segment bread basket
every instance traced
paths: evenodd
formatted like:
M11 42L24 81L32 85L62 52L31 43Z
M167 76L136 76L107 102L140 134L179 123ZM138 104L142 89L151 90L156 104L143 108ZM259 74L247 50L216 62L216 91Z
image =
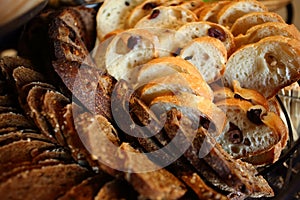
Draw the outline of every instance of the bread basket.
M299 188L300 182L300 124L299 118L300 108L300 94L299 85L293 86L295 87L283 89L276 97L277 100L280 106L282 118L287 126L290 139L286 148L282 153L282 155L276 163L266 166L258 168L259 174L263 176L274 190L276 195L273 199L279 200L286 199L300 199L300 192ZM284 7L290 3L290 0L261 0L270 10L275 10ZM90 2L92 1L62 0L63 1L55 0L48 0L55 7L62 5L60 4L69 5L77 5L81 2ZM117 189L123 189L128 187L127 182L119 187L113 189L118 192ZM78 159L81 163L77 162L83 167L89 165L83 160ZM88 5L89 8L92 7L96 10L102 5L96 4L94 5ZM78 195L82 192L77 188L75 188L73 194L76 198L76 191ZM22 32L13 39L18 40L22 37ZM131 199L130 189L125 199ZM11 49L17 46L11 45ZM34 31L32 31L33 36L35 36ZM266 200L271 198L261 198ZM48 76L52 76L50 72ZM93 168L92 170L98 171ZM88 192L85 189L84 192ZM63 90L67 88L62 88Z

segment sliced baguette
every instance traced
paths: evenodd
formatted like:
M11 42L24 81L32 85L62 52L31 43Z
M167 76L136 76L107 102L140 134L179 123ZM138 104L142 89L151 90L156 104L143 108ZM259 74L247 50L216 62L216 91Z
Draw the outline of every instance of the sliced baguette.
M253 27L248 30L245 35L240 35L235 38L236 49L244 45L254 43L266 37L279 35L292 38L299 40L300 38L300 33L297 28L293 25L289 25L285 23L277 22L267 22Z
M248 88L256 90L262 94L268 99L274 96L280 89L297 81L300 77L300 43L298 40L281 36L271 36L261 40L257 43L246 45L234 53L228 60L226 66L226 70L224 74L223 81L226 86L232 86L232 81L237 80L243 88Z
M217 15L218 13L225 5L230 3L232 1L218 1L213 3L205 5L204 8L197 12L197 15L199 19L199 21L208 21L216 23L218 22L217 19Z
M246 158L260 154L270 150L281 141L281 139L287 135L286 127L283 122L277 114L268 111L262 106L254 106L249 101L233 98L231 98L217 103L217 106L223 110L226 114L228 120L227 121L226 127L221 135L216 140L221 144L222 148L235 158ZM274 121L275 123L271 122Z
M105 58L105 62L106 68L108 73L113 76L117 80L123 79L126 80L130 79L132 69L138 65L143 64L152 59L156 57L155 45L157 45L156 36L145 30L137 29L130 29L120 33L115 36L109 44L106 51Z
M138 5L144 1L145 0L121 0L117 1L105 0L103 4L100 8L98 12L96 17L97 25L97 33L98 39L102 40L103 37L107 34L113 31L126 28L125 27L125 22L127 18L127 15Z
M213 37L218 39L223 43L226 48L228 56L232 53L235 48L234 42L234 38L230 31L223 26L210 22L200 21L198 22L194 22L188 23L179 28L176 32L176 33L175 37L176 41L180 41L181 47L188 42L196 38L207 36Z
M234 22L239 18L248 13L255 12L266 12L268 8L264 6L261 2L254 0L241 0L239 1L234 1L228 4L227 4L218 12L217 17L218 24L220 24L230 29Z
M193 94L187 93L182 92L177 94L168 94L157 97L150 102L150 107L154 106L155 109L161 109L165 111L169 111L173 108L177 109L192 120L195 122L200 121L202 116L210 121L206 128L210 131L215 135L219 135L222 132L225 125L225 113L209 100L203 97L197 96Z
M225 70L225 64L227 60L227 52L225 47L222 42L215 38L209 37L201 37L193 40L184 47L181 51L179 56L192 64L197 67L200 72L207 83L211 83L221 78Z
M247 30L254 26L268 22L278 22L285 23L284 19L278 14L273 12L252 12L247 14L246 14L235 21L231 28L231 31L234 36L238 36L240 34L246 34Z
M160 6L152 10L152 12L138 21L135 26L135 28L150 28L148 27L163 28L176 29L185 24L189 22L192 22L197 21L197 16L191 11L180 6L170 6L168 7L164 6Z
M199 79L198 77L191 74L181 73L178 72L170 75L155 79L151 80L151 82L142 87L141 91L140 92L140 97L144 102L149 103L155 98L161 95L169 93L171 94L175 94L179 92L189 92L196 95L205 97L206 98L212 101L213 99L213 95L212 91L205 81L203 79Z
M198 79L203 80L202 76L196 67L191 64L183 59L179 57L164 57L160 58L157 58L150 61L145 64L137 69L133 74L132 78L133 77L132 81L134 84L141 85L148 83L152 80L158 78L166 76L172 74L180 72L180 73L184 73L191 74L198 77Z

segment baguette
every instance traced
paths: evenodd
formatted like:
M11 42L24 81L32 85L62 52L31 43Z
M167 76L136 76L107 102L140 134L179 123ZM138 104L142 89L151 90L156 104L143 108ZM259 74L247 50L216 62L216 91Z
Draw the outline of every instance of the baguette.
M256 90L262 94L268 99L273 97L278 91L286 86L300 79L300 43L298 40L281 36L271 36L261 40L257 43L246 45L234 53L228 60L223 78L225 86L232 86L232 81L237 80L243 88L247 88Z
M135 28L149 28L153 27L157 28L176 29L185 24L189 22L192 22L197 21L197 16L191 11L182 7L178 6L171 6L167 7L165 6L161 6L152 10L152 12L138 21L135 26Z
M297 28L293 25L289 25L285 23L277 22L267 22L260 25L257 25L251 28L247 31L245 35L240 35L235 38L235 42L236 46L237 49L242 46L248 44L254 43L266 37L279 35L292 38L299 40L300 36L300 33Z
M225 64L227 60L227 52L225 47L222 42L217 39L209 37L201 37L193 40L184 47L181 51L179 56L192 64L197 67L206 82L209 84L221 78L225 70Z
M144 86L143 85L140 91L140 99L147 103L149 103L155 98L163 94L167 93L171 93L175 94L179 92L189 92L196 95L205 97L206 98L212 101L213 99L213 95L212 91L205 81L202 78L202 80L195 76L190 74L182 73L177 73L169 75L168 75L161 78L154 79L152 80Z
M199 21L208 21L216 23L218 22L217 19L217 15L220 10L226 5L230 3L230 1L219 1L210 4L206 4L203 8L198 11L197 10L197 15L199 19Z
M278 14L273 12L252 12L247 14L246 14L235 21L231 28L231 31L234 36L237 36L241 34L246 34L247 30L254 26L268 22L276 22L285 23L284 19Z
M242 0L240 1L234 1L228 4L227 4L218 12L217 17L218 24L222 25L230 29L235 21L239 18L248 13L255 12L264 12L268 11L267 7L264 6L261 2L254 0Z
M247 158L268 151L276 145L287 135L287 131L285 126L283 122L278 115L272 112L268 112L264 107L260 106L254 106L249 102L245 100L231 98L217 103L217 106L223 110L226 114L227 118L227 122L226 127L221 135L216 139L222 146L222 148L235 158ZM275 121L275 123L270 123L271 121ZM281 147L284 148L285 144ZM279 153L281 150L279 148Z
M184 25L179 28L176 32L176 33L175 37L176 41L180 41L180 47L182 47L187 43L196 38L207 36L213 37L218 39L223 43L226 48L228 57L232 53L235 48L234 39L234 38L231 32L223 26L210 22L201 21L197 22L191 22Z
M117 1L105 0L103 4L100 8L98 12L96 17L97 23L97 36L99 40L102 40L104 36L113 31L118 30L124 30L125 28L126 21L127 17L135 7L143 2L145 0L125 0Z

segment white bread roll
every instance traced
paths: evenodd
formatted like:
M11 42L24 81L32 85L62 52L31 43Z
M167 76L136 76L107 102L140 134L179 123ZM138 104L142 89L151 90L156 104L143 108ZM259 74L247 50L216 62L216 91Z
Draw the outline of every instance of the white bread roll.
M190 42L181 50L180 57L186 60L192 64L197 67L204 79L207 83L211 83L221 78L225 70L225 64L227 60L227 52L225 47L222 42L215 38L209 37L201 37L195 39Z
M254 26L268 22L278 22L285 23L284 19L278 14L273 12L252 12L247 14L246 14L239 18L235 21L231 28L231 31L234 36L238 36L240 34L245 34L249 28L254 27Z
M237 80L243 88L248 88L256 90L266 97L267 99L271 98L281 89L299 80L300 76L300 41L294 39L281 36L272 36L263 39L256 43L247 45L241 48L230 56L226 65L226 70L222 79L225 86L232 86L232 81Z

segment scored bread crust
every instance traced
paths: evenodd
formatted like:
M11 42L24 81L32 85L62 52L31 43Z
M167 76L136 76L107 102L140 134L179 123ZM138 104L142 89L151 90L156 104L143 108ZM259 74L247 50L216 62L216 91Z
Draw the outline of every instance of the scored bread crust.
M176 31L176 36L175 34L176 41L181 41L181 46L183 46L188 42L196 38L199 38L204 36L208 36L213 37L218 39L223 43L226 48L228 57L232 53L235 48L234 39L234 38L231 32L223 26L212 22L202 21L198 21L196 22L191 22L186 24L182 26Z
M246 14L235 21L231 28L231 31L234 36L238 36L240 34L246 34L247 30L254 26L268 22L278 22L285 23L284 19L278 14L273 12L252 12L247 14Z
M224 6L219 12L217 15L218 24L220 24L230 29L235 21L236 20L240 17L248 13L253 12L265 12L269 10L260 2L255 0L244 0L242 1L234 1L228 4L224 5Z
M277 22L265 22L267 23L260 24L248 29L245 35L240 35L236 37L235 36L235 41L236 47L237 49L242 46L248 44L257 42L262 39L270 36L274 36L279 35L292 38L299 40L300 36L300 33L297 28L293 25L289 25L285 23Z
M263 107L255 106L248 101L234 98L229 98L231 99L226 99L217 103L217 106L223 110L226 114L228 120L227 125L223 132L217 139L217 140L227 152L231 154L235 158L246 158L262 154L271 150L271 149L279 151L278 154L285 147L286 141L287 131L283 122L277 114L264 110ZM248 111L253 110L258 110L258 109L262 112L260 116L257 116L258 120L262 120L260 124L254 123L248 115ZM270 160L271 154L270 157L266 157L264 163L268 163L268 160ZM275 146L278 144L283 145L280 149ZM263 163L261 158L261 163Z
M221 41L215 38L209 37L201 37L193 40L186 45L181 51L179 56L186 60L192 64L197 67L200 72L207 83L211 83L221 78L221 77L225 71L225 64L227 60L227 52L225 47Z
M297 81L300 77L300 41L294 39L281 36L271 36L261 40L257 43L246 45L235 52L228 60L223 78L224 86L232 86L232 81L237 80L243 88L247 88L256 90L262 94L268 99L273 97L280 89Z
M146 28L150 27L159 28L163 28L176 29L185 24L189 22L197 21L197 17L196 14L189 10L180 6L170 6L168 7L164 6L160 6L152 10L152 12L141 19L136 23L135 28Z
M212 101L213 99L213 92L204 80L198 77L191 74L181 73L175 73L166 76L151 80L151 81L141 88L140 93L140 97L144 102L149 103L155 98L159 96L167 93L171 93L175 94L179 92L189 92L196 95L205 97L206 98Z

